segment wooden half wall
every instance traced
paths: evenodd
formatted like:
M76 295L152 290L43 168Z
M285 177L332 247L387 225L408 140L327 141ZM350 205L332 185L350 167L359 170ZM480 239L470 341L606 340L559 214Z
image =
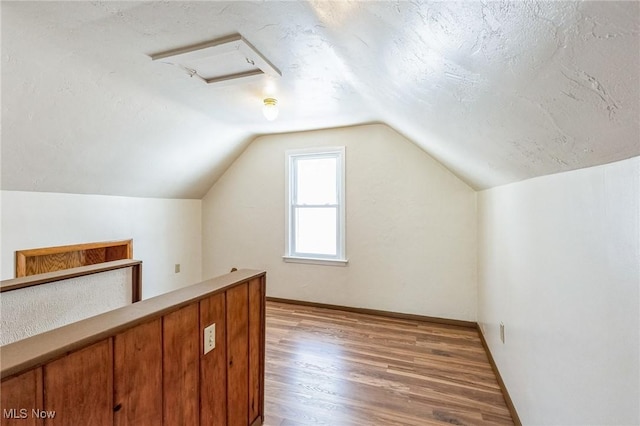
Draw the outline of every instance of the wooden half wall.
M92 265L0 281L0 330L0 345L4 345L42 333L93 316L137 302L141 297L142 262L137 260L120 260Z
M15 268L15 274L16 278L62 270L113 261L133 258L133 239L126 240L99 242L22 250L16 251Z
M1 347L1 378L2 425L164 425L168 426L225 425L261 425L264 419L265 294L266 276L262 271L240 270L229 274L150 299ZM216 323L215 348L204 355L204 328Z

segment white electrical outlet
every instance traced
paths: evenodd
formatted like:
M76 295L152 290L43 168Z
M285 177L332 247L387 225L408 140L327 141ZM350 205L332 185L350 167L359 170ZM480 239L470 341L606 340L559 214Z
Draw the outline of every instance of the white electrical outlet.
M208 353L215 348L216 323L214 323L204 329L204 354Z
M500 325L500 338L503 344L505 343L505 327L503 322L501 322Z

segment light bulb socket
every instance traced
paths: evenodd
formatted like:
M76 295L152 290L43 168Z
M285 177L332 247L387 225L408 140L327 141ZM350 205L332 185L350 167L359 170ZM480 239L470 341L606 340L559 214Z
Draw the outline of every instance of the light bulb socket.
M277 99L269 97L263 100L263 114L267 120L272 121L276 119L278 115L279 111L277 105Z

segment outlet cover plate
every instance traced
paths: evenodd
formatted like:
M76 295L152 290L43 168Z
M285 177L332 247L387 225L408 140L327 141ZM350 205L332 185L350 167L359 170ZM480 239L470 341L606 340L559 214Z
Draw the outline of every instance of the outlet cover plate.
M204 329L204 354L206 354L215 348L216 330L216 323L210 325Z

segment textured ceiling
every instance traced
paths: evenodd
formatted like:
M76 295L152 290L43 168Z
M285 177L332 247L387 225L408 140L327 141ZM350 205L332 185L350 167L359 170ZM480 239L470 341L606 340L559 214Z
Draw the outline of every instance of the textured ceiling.
M256 135L381 121L398 130L475 188L485 188L546 174L604 163L640 155L640 3L636 2L274 2L2 2L2 189L183 198L200 198ZM219 86L205 84L178 67L150 60L151 54L232 34L240 33L282 71L282 78ZM280 118L268 123L261 114L261 99L273 93L279 100Z

